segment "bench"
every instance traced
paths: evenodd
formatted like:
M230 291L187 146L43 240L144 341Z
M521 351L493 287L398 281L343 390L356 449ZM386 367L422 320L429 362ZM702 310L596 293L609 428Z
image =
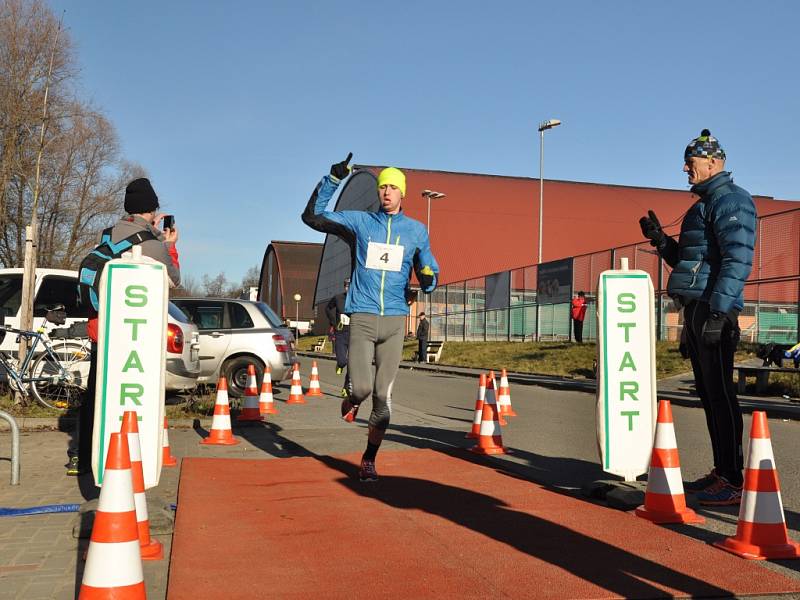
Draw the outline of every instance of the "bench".
M746 377L756 377L756 393L760 394L765 392L769 382L770 373L791 373L800 374L800 369L790 368L769 367L746 365L733 365L738 373L738 378L737 389L738 393L743 394L746 389Z
M325 348L327 341L327 337L322 336L324 337L319 337L313 347L313 351L316 352L323 352Z
M428 363L433 362L438 363L440 359L444 343L443 341L428 341L426 347L426 353L425 362Z

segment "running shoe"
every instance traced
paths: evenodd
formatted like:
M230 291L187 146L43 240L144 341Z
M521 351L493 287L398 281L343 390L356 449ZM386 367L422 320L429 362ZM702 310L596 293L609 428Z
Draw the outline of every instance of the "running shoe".
M343 398L347 398L350 396L350 392L347 387L343 387L341 390L340 395Z
M372 460L362 459L359 474L360 481L365 482L377 481L379 477L378 476L375 466L375 462Z
M341 367L337 367L336 370L336 374L338 375L342 374L343 370L343 368Z
M727 481L724 477L719 477L716 482L704 490L695 494L699 504L706 506L720 506L739 505L742 497L742 486L736 486Z
M349 400L349 396L343 399L341 406L341 411L342 419L348 422L352 422L355 420L359 407L359 405L353 403Z
M77 476L80 474L79 467L79 460L77 456L75 457L71 457L67 465L66 476Z
M685 492L694 493L700 492L717 482L719 478L714 468L709 473L693 481L684 482L683 486Z

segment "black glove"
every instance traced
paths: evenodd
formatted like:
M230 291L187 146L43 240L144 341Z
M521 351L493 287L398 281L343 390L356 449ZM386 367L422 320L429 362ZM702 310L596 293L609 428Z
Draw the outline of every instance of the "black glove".
M417 274L420 285L423 290L427 289L433 286L434 280L434 273L430 266L424 266Z
M728 320L727 314L717 312L712 312L704 324L702 330L702 339L705 345L713 347L720 344L723 329Z
M666 235L663 230L657 217L653 211L649 209L648 216L640 218L639 223L644 237L649 239L652 246L659 248L663 245Z
M335 178L340 181L344 179L349 175L351 171L351 167L348 166L348 164L352 158L353 155L351 151L345 160L341 162L332 165L330 170L330 174Z

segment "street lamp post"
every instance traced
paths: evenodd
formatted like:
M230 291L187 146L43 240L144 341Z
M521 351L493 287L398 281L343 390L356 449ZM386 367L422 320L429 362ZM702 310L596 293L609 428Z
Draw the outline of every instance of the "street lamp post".
M430 237L430 209L431 205L430 203L431 199L438 199L446 197L445 193L425 189L421 193L422 196L427 199L427 215L426 228Z
M538 263L540 266L542 262L543 220L543 172L544 138L544 131L548 130L560 125L561 121L557 119L550 119L540 123L538 130L540 134L540 167L539 171L540 189L539 201L538 238ZM540 299L537 289L536 320L536 339L541 341L540 326ZM538 280L538 267L537 269L537 282Z
M296 336L297 340L299 340L299 303L302 298L301 294L295 293L293 297L296 303L296 320L295 318Z

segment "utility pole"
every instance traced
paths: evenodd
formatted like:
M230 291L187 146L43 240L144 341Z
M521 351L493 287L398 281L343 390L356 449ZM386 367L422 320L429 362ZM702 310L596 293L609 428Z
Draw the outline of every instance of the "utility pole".
M33 329L33 304L35 289L35 275L37 260L38 228L38 206L40 191L40 181L41 163L44 147L44 139L47 122L47 111L49 88L55 54L63 21L63 13L62 18L59 22L52 48L45 85L39 145L37 154L31 218L31 224L26 227L23 280L20 313L20 329L27 330ZM19 351L19 360L21 364L28 347L26 338L20 336Z

